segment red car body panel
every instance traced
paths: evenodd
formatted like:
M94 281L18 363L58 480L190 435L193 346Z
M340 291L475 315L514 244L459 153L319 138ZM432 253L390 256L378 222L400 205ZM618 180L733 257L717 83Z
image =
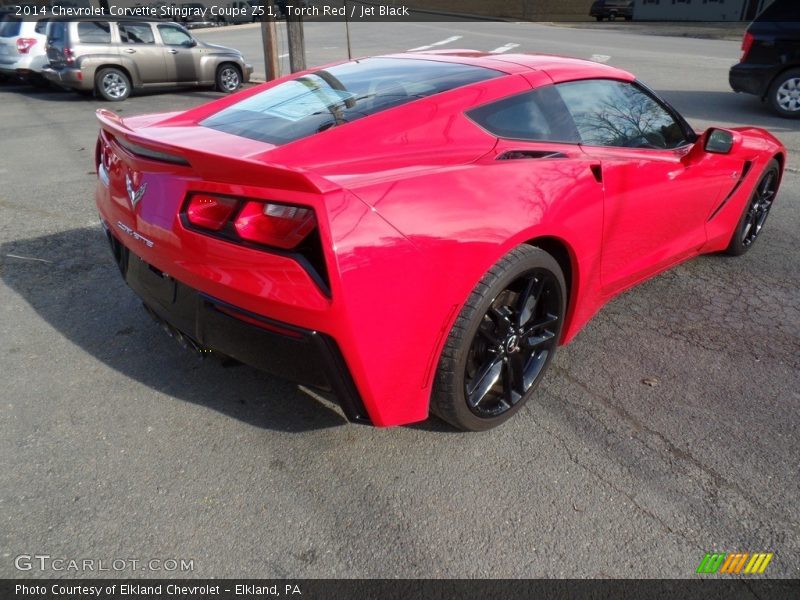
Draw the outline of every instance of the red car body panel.
M486 66L503 71L504 76L430 96L279 147L199 126L202 119L302 72L182 113L121 119L108 111L98 112L102 130L97 162L105 161L108 183L99 180L95 197L102 219L129 251L179 282L253 314L326 334L336 341L372 424L384 427L426 419L433 377L444 341L465 300L485 272L511 249L522 243L559 244L569 260L569 305L561 343L566 344L609 298L632 285L694 255L725 249L758 177L769 160L786 152L776 138L759 129L737 129L732 154L710 155L692 146L667 151L584 147L577 145L497 139L465 116L468 109L549 83L589 78L633 79L633 75L604 65L552 56L494 56L460 50L455 53L399 56ZM308 206L314 209L331 288L325 291L293 257L234 244L188 229L178 216L188 193L204 192ZM553 151L563 157L532 162L496 159L511 149ZM124 148L130 143L185 159L187 166L149 160ZM146 184L148 193L137 209L131 206L126 188L126 176L137 189Z

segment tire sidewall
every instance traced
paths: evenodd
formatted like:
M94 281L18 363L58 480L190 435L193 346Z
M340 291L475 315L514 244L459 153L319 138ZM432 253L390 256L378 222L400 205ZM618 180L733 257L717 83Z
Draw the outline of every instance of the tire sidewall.
M464 381L468 356L473 341L483 318L495 298L515 280L527 272L537 269L545 269L552 273L559 285L560 297L560 315L556 332L556 339L560 340L566 309L566 283L561 269L556 260L544 250L528 246L521 256L516 256L512 264L500 276L493 276L491 269L480 282L488 285L490 289L483 294L479 291L480 285L470 294L470 300L477 300L476 295L482 296L476 305L469 301L469 323L461 340L453 340L453 331L449 334L446 344L461 343L455 354L455 369L451 375L454 379L451 383L457 398L454 408L455 415L461 426L472 431L483 431L496 427L516 414L535 392L544 376L555 353L555 348L548 354L543 368L537 379L523 397L509 410L495 418L480 418L469 408L464 392ZM459 321L465 318L466 304L458 318Z

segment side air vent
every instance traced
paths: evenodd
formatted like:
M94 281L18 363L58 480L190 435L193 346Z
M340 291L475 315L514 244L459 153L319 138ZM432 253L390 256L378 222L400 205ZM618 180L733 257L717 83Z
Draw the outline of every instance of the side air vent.
M499 155L495 160L509 160L532 159L557 159L568 158L565 154L553 151L537 150L510 150Z
M752 166L752 161L745 161L740 176L730 191L708 218L707 221L711 221L728 202L741 186L749 172Z

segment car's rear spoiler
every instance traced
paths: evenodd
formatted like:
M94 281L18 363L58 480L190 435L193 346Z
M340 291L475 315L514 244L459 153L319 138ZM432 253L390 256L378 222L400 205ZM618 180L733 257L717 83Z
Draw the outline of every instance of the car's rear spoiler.
M116 142L133 160L172 166L182 166L190 169L205 180L282 189L319 194L339 187L324 178L309 172L252 158L253 153L232 156L182 144L167 143L158 139L159 127L130 128L116 113L101 108L96 114L102 130ZM180 135L184 139L201 139L223 134L197 126L185 126L180 128L188 133L190 129L200 130L196 136ZM251 142L242 139L241 147L245 147Z

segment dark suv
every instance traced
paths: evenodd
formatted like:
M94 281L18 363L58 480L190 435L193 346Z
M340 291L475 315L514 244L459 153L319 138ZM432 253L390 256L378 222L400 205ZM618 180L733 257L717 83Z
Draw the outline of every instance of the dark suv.
M730 84L734 91L754 94L767 101L774 112L783 117L800 117L800 3L795 0L777 0L763 11L747 29L742 44L743 54L739 63L731 68L729 76Z
M634 3L632 0L597 0L592 3L590 9L589 16L596 18L597 21L602 21L603 19L614 20L618 17L622 17L628 21L632 20Z

